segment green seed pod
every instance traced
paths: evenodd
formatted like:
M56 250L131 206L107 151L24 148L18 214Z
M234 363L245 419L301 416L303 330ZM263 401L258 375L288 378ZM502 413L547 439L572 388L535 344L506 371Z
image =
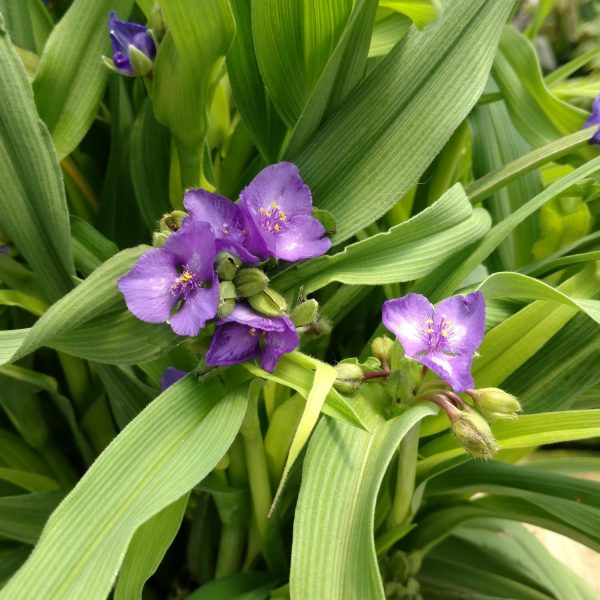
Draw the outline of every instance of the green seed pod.
M238 270L233 280L237 290L238 295L241 297L250 297L258 294L266 288L269 282L269 279L263 271L257 268L246 268Z
M215 269L220 281L232 281L235 277L239 268L242 263L239 258L227 252L221 252L216 256L215 265Z
M311 299L297 305L290 315L292 321L296 327L306 326L313 323L317 317L319 306L317 300Z
M229 281L222 281L219 285L219 303L217 313L217 317L224 317L228 315L232 312L235 305L236 293L235 287L233 283Z
M257 294L247 297L247 299L252 308L258 312L267 316L279 316L283 314L287 308L287 301L277 291L267 287Z
M163 215L159 222L159 231L168 235L180 229L183 219L188 216L186 212L177 210L167 213Z

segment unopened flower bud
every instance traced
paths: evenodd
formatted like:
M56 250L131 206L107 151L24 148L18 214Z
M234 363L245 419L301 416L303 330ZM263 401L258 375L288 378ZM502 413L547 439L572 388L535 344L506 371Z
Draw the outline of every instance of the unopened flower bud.
M113 49L113 59L104 58L105 63L111 68L124 75L130 76L145 75L151 71L156 52L156 45L150 31L142 25L117 19L116 14L112 12L109 18L109 31Z
M235 287L233 283L229 281L222 281L219 285L219 301L217 313L217 317L224 317L229 315L233 310L235 305L236 293Z
M363 373L361 367L356 364L348 363L338 363L335 367L337 373L337 377L334 383L334 387L339 391L347 393L351 393L357 390L363 381Z
M148 18L148 27L152 36L155 40L161 41L164 36L166 29L162 10L158 4L159 3L155 3L151 12Z
M153 234L152 243L153 247L158 248L162 247L170 235L163 232L154 232Z
M242 263L239 258L227 252L221 252L216 256L215 265L215 270L220 281L232 281L235 277L239 268Z
M134 73L139 76L143 76L147 74L152 70L153 62L147 55L133 45L131 43L128 47L129 53L129 60Z
M317 317L319 306L317 300L311 299L297 305L290 315L292 321L296 327L306 326L314 322Z
M236 286L237 292L240 297L250 297L258 294L261 292L267 287L269 280L265 273L261 270L257 268L245 268L238 271L233 280Z
M394 343L390 338L383 336L375 338L371 344L371 351L372 355L380 360L383 365L389 366L390 361L390 357Z
M179 230L181 227L183 219L188 216L186 212L178 210L173 211L163 215L159 222L159 231L167 235L167 236Z
M467 390L467 393L472 397L478 407L484 415L504 415L504 418L513 419L517 417L516 413L522 410L520 403L516 397L498 388L483 388L474 390ZM502 416L496 416L490 420L496 418L503 418Z
M257 294L248 297L247 299L252 308L258 312L267 316L280 316L287 308L287 303L284 297L273 289L266 287L264 290Z
M452 418L451 423L452 430L457 439L464 449L474 456L484 458L490 458L497 452L497 445L493 434L488 423L483 416L473 409L467 406L464 410L457 411L456 415Z

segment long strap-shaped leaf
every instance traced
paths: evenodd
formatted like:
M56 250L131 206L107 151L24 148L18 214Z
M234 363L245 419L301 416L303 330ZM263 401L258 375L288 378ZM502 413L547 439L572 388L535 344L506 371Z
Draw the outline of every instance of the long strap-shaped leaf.
M469 112L481 93L486 82L502 27L513 5L513 0L455 0L447 3L440 20L422 32L414 30L394 48L382 63L353 91L335 114L305 147L297 159L302 174L310 186L319 207L333 212L337 219L336 243L343 241L381 216L416 182Z
M246 407L246 386L241 386L223 397L223 387L214 379L201 384L189 376L167 390L126 427L102 454L49 520L37 546L27 562L2 591L1 598L69 598L104 599L108 593L132 536L139 526L161 510L178 499L202 479L220 460L238 432Z
M348 246L341 252L301 263L275 280L278 288L285 289L294 285L302 285L305 293L310 293L334 281L350 284L368 284L373 285L414 280L433 270L450 255L480 238L487 232L490 226L490 218L486 212L478 209L473 210L461 186L457 184L449 190L432 206L411 219L392 228L388 231Z
M42 284L50 300L56 300L73 287L74 267L70 244L69 223L65 194L56 154L46 127L40 121L22 63L14 51L0 14L0 62L2 69L0 80L0 179L0 227L17 246Z
M302 485L296 511L290 585L292 598L326 598L330 600L353 598L385 598L376 559L373 527L374 511L378 491L386 469L399 443L412 426L428 415L436 415L437 408L429 404L412 407L401 416L387 421L379 420L372 434L330 419L323 419L315 431L305 459Z

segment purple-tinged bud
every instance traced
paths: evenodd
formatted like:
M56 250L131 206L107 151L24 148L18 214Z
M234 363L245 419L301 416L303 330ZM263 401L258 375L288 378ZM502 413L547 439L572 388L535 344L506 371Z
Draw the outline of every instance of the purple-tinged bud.
M488 423L482 415L471 407L467 406L464 410L456 410L456 413L451 418L451 428L456 438L465 450L474 456L487 459L493 457L498 448L494 436Z
M335 367L337 373L337 377L334 383L334 386L338 391L346 393L353 393L358 389L363 381L363 371L359 365L351 363L338 363Z
M300 327L307 326L315 322L317 318L319 306L317 301L313 299L309 299L297 305L292 312L290 318L296 327Z
M267 316L280 316L287 310L287 303L284 297L273 289L267 287L259 293L248 297L247 300L251 307L256 311Z
M126 76L146 75L151 71L156 53L156 45L150 31L142 25L117 19L115 12L111 12L109 19L109 29L113 50L113 56L112 60L104 58L105 62L109 67Z
M236 274L233 280L237 290L238 295L241 297L250 297L260 293L267 287L269 280L265 273L261 270L257 268L245 268L239 270Z

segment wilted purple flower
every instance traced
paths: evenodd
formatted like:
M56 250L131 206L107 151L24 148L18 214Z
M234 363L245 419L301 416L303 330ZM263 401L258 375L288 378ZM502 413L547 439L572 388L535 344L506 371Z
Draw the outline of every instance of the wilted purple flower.
M109 23L109 29L113 50L113 60L116 70L125 75L133 76L141 74L132 62L131 52L139 52L138 56L143 60L148 59L149 66L144 72L148 72L156 55L156 46L154 41L147 28L139 24L117 19L115 12L110 12Z
M164 372L161 378L160 382L160 386L163 391L175 383L188 374L188 372L174 367L167 367Z
M245 263L252 264L259 262L258 258L249 252L244 246L246 235L243 213L239 205L222 196L203 189L193 189L186 192L184 198L184 205L192 220L210 223L216 238L216 252L226 251L236 256Z
M590 126L596 125L600 126L600 98L600 94L598 94L593 102L592 107L592 113L588 119L584 122L583 128L592 127ZM600 127L599 127L590 139L590 143L600 145Z
M210 366L224 366L236 364L260 357L261 365L264 370L272 372L280 356L293 350L299 345L299 337L293 324L287 316L269 317L261 316L243 304L237 304L232 313L218 322L212 340L211 345L206 355L206 364Z
M288 162L281 162L264 168L240 194L240 204L244 211L245 224L247 231L246 247L252 253L265 258L274 257L291 261L301 260L322 255L331 247L331 241L324 236L325 230L319 221L311 216L312 208L312 199L310 190L304 183L296 166Z
M206 223L190 222L169 237L162 248L151 249L143 254L128 274L118 280L118 287L124 296L129 310L138 318L146 322L155 323L169 322L174 332L180 335L195 336L208 320L216 315L219 298L219 285L213 266L215 255L215 240L210 226ZM175 307L177 312L170 315Z
M423 295L412 293L400 298L386 301L383 306L382 313L384 326L395 334L402 345L407 356L425 365L450 384L455 391L460 392L473 387L473 379L470 371L474 352L479 346L483 338L485 325L485 301L482 292L475 292L465 296L453 296L438 303L435 308Z

